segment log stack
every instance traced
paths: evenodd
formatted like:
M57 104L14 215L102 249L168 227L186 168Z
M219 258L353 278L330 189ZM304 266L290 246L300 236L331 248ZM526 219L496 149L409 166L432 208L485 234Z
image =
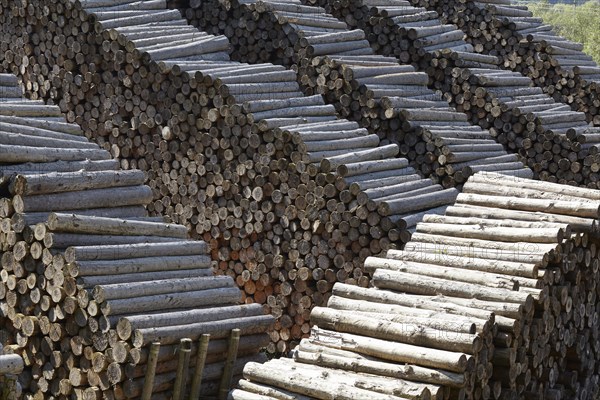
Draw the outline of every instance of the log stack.
M587 121L600 127L600 69L590 56L582 52L583 46L558 35L553 27L544 23L540 18L535 18L525 5L514 5L508 0L489 1L484 3L457 1L417 1L411 3L439 12L443 20L455 24L465 32L467 40L478 53L501 56L503 67L530 77L536 85L540 87L557 101L570 105L573 110L585 113Z
M272 338L275 347L271 351L285 351L289 340L299 338L309 330L307 323L308 311L313 304L322 304L327 298L331 279L342 279L350 283L368 283L367 277L363 277L354 242L366 242L375 253L385 248L406 229L406 223L400 218L451 202L456 194L454 190L442 191L440 186L419 178L419 186L397 187L398 181L389 182L386 178L406 174L407 161L395 159L399 148L394 145L379 147L379 139L351 122L336 119L334 107L324 104L320 96L304 97L299 90L295 73L271 64L250 65L231 61L213 61L202 54L195 54L196 60L179 60L177 54L170 54L172 61L145 51L154 62L162 62L174 69L194 74L194 80L208 79L231 97L223 103L238 104L240 115L250 126L250 132L266 140L258 145L258 152L253 156L254 166L246 173L263 176L252 183L252 190L241 194L257 202L249 207L255 213L244 219L245 225L240 229L243 249L250 253L261 243L256 255L236 255L237 248L219 253L220 269L233 276L247 294L247 302L267 303L272 313L280 319ZM108 11L90 9L104 27L113 27L127 40L137 41L131 34L132 29L146 30L145 37L164 35L153 27L127 28L110 19L111 13L122 14L108 7ZM349 242L341 246L332 243L324 245L330 238L311 237L317 218L321 218L333 233L343 221L346 230L354 229ZM423 194L430 201L406 207L358 209L362 205L380 198L391 204L413 194ZM359 182L369 181L367 185L394 186L383 195L373 196L363 192ZM320 214L328 205L341 214L347 211L346 221ZM324 253L342 259L333 270ZM359 186L353 194L347 189L352 182ZM246 263L243 270L237 269L237 259ZM157 10L152 12L131 12L152 15L166 12ZM200 33L204 35L226 43L225 38ZM171 42L157 45L167 52ZM356 226L348 226L351 218L357 222ZM183 22L178 16L170 24ZM313 258L303 258L309 251ZM388 222L377 226L383 218ZM365 200L356 200L360 193ZM302 183L307 184L305 188L297 187ZM216 236L213 228L210 235ZM235 225L235 219L228 222ZM332 278L331 268L336 278Z
M350 27L363 30L376 53L398 58L402 64L411 64L421 71L429 67L436 52L443 49L466 52L470 52L474 50L471 44L464 41L464 33L454 25L442 23L437 13L418 6L413 6L409 0L379 1L372 1L354 0L346 2L337 2L326 0L307 0L308 3L322 6L338 19L346 21Z
M298 72L299 83L306 94L322 93L327 103L333 104L341 116L354 120L385 141L399 144L402 155L407 157L418 170L448 188L461 185L474 170L491 170L526 176L532 173L524 168L515 154L509 155L489 134L478 127L471 127L464 116L448 106L441 96L426 88L427 74L416 72L412 66L400 66L395 58L374 55L361 30L349 30L344 22L339 21L319 7L305 6L300 1L283 3L264 1L216 1L174 2L191 23L209 32L226 34L233 45L232 57L245 62L259 61L279 63ZM249 38L257 39L248 44Z
M587 124L583 113L573 111L566 105L558 104L537 86L518 87L518 83L523 79L530 80L515 72L507 71L488 71L475 68L455 68L451 75L452 102L458 109L467 113L471 120L488 129L502 142L512 143L509 145L519 150L520 154L528 159L528 164L543 180L597 188L599 180L597 173L599 164L598 148L600 130ZM455 56L446 54L450 59Z
M425 216L404 251L391 250L383 257L368 257L364 268L374 270L373 289L336 284L327 308L315 308L311 316L315 325L310 338L303 340L291 359L270 361L263 365L249 363L244 370L245 379L230 394L231 399L311 398L326 399L350 393L356 398L558 399L562 398L593 399L599 397L600 377L597 370L598 348L597 344L598 282L597 255L600 196L596 190L518 178L492 173L477 173L469 179L454 205L448 208L445 215Z
M532 80L516 72L497 70L498 59L493 56L477 54L471 45L463 41L464 45L461 49L449 41L424 56L422 63L410 61L417 67L426 71L432 80L431 87L442 91L447 99L460 111L465 111L471 122L489 130L494 137L509 149L518 150L520 155L539 178L556 182L594 187L598 187L598 179L596 175L597 163L598 128L589 126L584 113L572 111L569 106L557 102L540 89L534 87ZM409 49L418 49L419 30L423 36L430 32L445 29L446 25L439 21L434 10L425 11L402 1L368 3L356 2L345 3L322 0L320 4L337 16L350 22L350 26L373 26L378 19L387 20L389 24L401 29L404 23L395 13L414 13L420 22L414 27L408 22L410 28L414 30L412 37L403 41L403 46ZM381 36L395 37L393 33L379 29L377 35L366 35L373 46L385 40ZM383 47L378 50L387 55L395 53ZM412 58L421 53L412 50Z
M154 215L165 214L174 222L189 226L193 238L208 242L220 273L230 275L243 290L243 302L263 304L277 319L269 351L286 351L289 341L309 332L308 315L312 305L325 303L333 281L368 284L360 262L353 261L409 239L408 225L415 225L421 212L450 203L457 194L420 177L398 154L397 145L379 146L379 139L353 122L336 118L334 107L324 104L321 96L305 96L300 92L295 72L270 64L251 65L230 61L226 53L229 45L225 37L206 34L188 26L177 11L167 10L164 2L146 2L142 10L137 2L86 1L82 3L38 1L31 14L36 23L25 26L35 38L53 39L33 47L34 53L50 47L42 56L30 59L24 72L6 59L9 69L19 72L28 89L34 76L53 88L48 93L32 92L31 97L49 98L57 102L69 121L80 123L84 132L119 159L123 169L138 167L146 171L153 198L148 210ZM54 47L54 40L87 44L68 63L61 54L63 46ZM401 204L404 197L418 194L423 201ZM347 241L331 240L349 232ZM366 255L365 246L373 251ZM49 23L51 30L41 28Z
M227 353L227 339L232 329L241 329L238 364L233 370L238 372L245 361L261 359L258 351L268 343L267 331L274 321L258 304L241 305L241 292L229 276L214 276L207 242L189 240L186 226L163 222L163 217L148 217L145 206L152 201L152 190L144 184L145 174L138 170L121 170L109 153L86 139L78 126L64 122L60 109L33 101L10 97L0 101L2 196L1 204L2 232L1 310L12 330L12 351L23 359L27 369L18 377L24 392L33 398L76 396L80 398L138 398L141 394L150 344L160 342L165 348L158 358L157 373L153 390L156 396L166 396L172 389L177 365L175 348L181 339L195 339L207 332L211 337L202 390L204 396L216 394ZM15 76L0 75L3 86L17 88Z
M204 31L216 35L222 34L228 37L232 46L231 58L236 61L253 63L262 62L269 62L289 67L295 64L299 64L302 59L311 59L320 55L355 56L366 56L374 54L361 29L349 30L347 24L330 15L326 14L323 8L304 5L300 0L285 2L246 0L222 1L186 0L169 0L169 7L179 9L188 22Z

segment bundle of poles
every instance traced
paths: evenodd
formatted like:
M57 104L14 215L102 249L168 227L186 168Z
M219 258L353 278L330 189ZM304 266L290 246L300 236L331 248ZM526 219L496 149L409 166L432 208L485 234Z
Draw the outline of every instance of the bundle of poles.
M535 171L536 177L554 182L593 187L598 187L598 162L599 128L588 125L588 118L585 113L572 110L568 103L559 103L540 88L534 88L534 80L517 72L498 70L499 59L493 54L478 54L474 46L463 39L451 39L446 35L459 30L455 25L444 24L436 11L423 4L415 4L402 0L366 2L359 0L344 2L320 0L310 2L321 6L338 18L347 22L352 29L358 27L366 31L366 37L377 52L411 63L414 67L427 73L430 77L430 86L443 92L445 98L462 111L466 111L469 121L486 129L501 143L510 149L518 150L526 165ZM434 37L437 44L431 47L421 46L419 37ZM469 88L462 88L459 84L468 80ZM406 51L411 56L402 56ZM461 81L454 79L459 74ZM487 91L491 85L495 90ZM497 90L496 94L486 95Z
M157 357L155 385L149 389L155 398L170 397L177 368L175 345L183 338L193 339L195 346L202 333L210 336L202 387L198 386L193 398L216 394L221 384L221 376L227 357L230 332L238 328L241 337L236 351L237 363L232 370L238 374L245 362L264 358L258 351L268 343L267 332L275 320L257 304L240 305L242 296L233 279L227 276L214 276L207 242L188 239L188 230L185 226L164 222L163 217L148 217L145 206L152 201L152 190L144 184L145 174L138 170L122 170L109 153L87 140L77 125L66 123L58 107L16 97L17 79L14 75L0 75L2 86L11 90L0 92L15 94L0 100L1 228L1 310L14 357L21 357L26 368L17 378L27 398L55 398L73 396L86 399L107 398L121 399L141 397L151 343L160 342L165 348ZM195 363L179 375L191 377Z
M243 290L242 302L260 304L277 319L267 351L283 352L310 330L308 316L312 306L326 304L333 283L338 281L365 286L370 282L361 265L365 257L406 242L421 213L450 204L458 194L454 188L445 188L430 179L425 179L401 156L397 144L381 143L379 138L354 122L338 118L334 106L325 104L319 95L305 96L298 86L296 73L274 64L246 64L228 60L228 39L201 32L186 23L177 10L167 10L165 2L145 2L143 7L132 1L38 2L23 10L14 2L10 12L2 14L9 32L19 25L32 32L20 40L32 40L31 46L11 46L1 64L19 75L30 98L56 101L69 122L77 122L85 134L118 159L123 169L138 168L146 172L152 198L147 208L152 215L167 215L171 221L189 227L192 238L205 240L220 273L230 275ZM31 51L37 55L29 57L23 53Z
M233 46L232 57L245 62L261 61L279 63L298 72L299 85L306 94L322 94L326 102L334 105L340 115L355 121L386 142L398 143L401 153L422 173L448 188L460 186L470 174L479 170L500 171L507 174L532 177L532 172L524 167L516 154L510 154L487 132L478 127L470 126L465 115L452 108L437 94L426 87L429 79L425 73L417 72L410 66L401 66L395 58L375 55L361 30L350 30L344 22L339 21L319 7L303 5L300 1L282 3L275 1L214 1L175 3L191 23L206 31L227 35Z
M568 105L557 103L539 87L531 86L519 87L519 82L529 79L515 72L500 70L486 70L467 66L454 68L449 76L442 78L449 94L447 98L460 110L466 113L471 120L490 130L499 141L509 143L523 157L527 158L527 163L543 180L597 188L599 182L598 169L600 160L598 153L599 128L590 126L585 122L585 114L571 111ZM445 53L440 56L441 64L451 65L460 55Z
M597 328L599 274L597 253L600 195L594 190L482 172L470 177L454 205L448 208L444 216L426 215L403 251L391 250L384 256L367 258L365 268L374 271L373 289L336 284L327 307L314 308L311 318L315 326L309 338L303 340L290 359L273 360L263 364L250 363L244 369L244 379L230 395L230 399L331 398L343 395L352 398L403 399L567 399L593 399L599 395Z
M585 113L587 121L596 126L600 126L600 67L590 56L584 53L582 44L571 41L557 34L555 28L546 24L539 18L534 17L525 5L514 5L508 0L499 0L480 2L452 1L443 2L415 0L411 3L439 13L443 20L456 25L465 32L467 40L478 53L500 56L504 68L520 73L531 78L536 86L540 87L557 101L570 105L573 110Z

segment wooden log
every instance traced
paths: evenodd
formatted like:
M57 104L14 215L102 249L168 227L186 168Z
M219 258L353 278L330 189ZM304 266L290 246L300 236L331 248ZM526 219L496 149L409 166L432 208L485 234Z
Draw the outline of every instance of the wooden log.
M73 161L96 160L106 160L110 159L110 154L104 150L96 149L79 149L57 148L38 147L10 145L0 145L0 161L4 163L40 163L60 161Z
M196 241L176 241L178 242L156 243L150 243L127 245L113 245L101 246L90 248L76 246L68 248L65 252L65 260L69 262L93 260L108 260L134 258L142 257L146 258L162 256L167 254L170 256L180 256L206 254L208 248L206 242Z
M245 380L240 380L237 385L242 389L249 392L264 396L271 396L278 399L293 400L295 399L300 400L308 400L309 397L299 395L295 393L280 389L273 388L265 385L258 384ZM229 394L235 396L233 393L238 389L234 389Z
M483 183L502 183L502 185L519 188L537 189L559 194L582 198L587 198L592 200L596 200L600 199L600 195L595 190L564 185L549 182L530 180L513 179L501 174L493 173L486 173L484 174L478 174L472 177L469 181L474 183L478 182Z
M19 175L12 179L9 188L12 194L18 194L24 196L44 194L71 191L78 191L96 188L136 186L144 183L145 177L142 171L133 170L129 171L96 171L84 172L76 174L54 173L30 175Z
M421 232L442 235L452 235L461 236L474 239L485 240L495 240L508 242L523 241L528 241L532 243L557 243L561 242L565 232L559 228L516 228L498 227L490 226L483 229L478 226L468 225L461 225L459 226L447 224L429 223L421 223L417 225Z
M344 333L337 333L318 328L311 337L310 341L315 344L343 350L351 350L358 353L377 357L386 360L401 362L428 367L436 368L456 372L464 372L467 367L469 357L462 353L454 353L443 350L429 349L411 345L386 341L378 339L366 338L361 336ZM353 340L354 349L350 349L343 341L333 341L328 344L324 343L327 337L332 338L344 338ZM423 352L427 354L427 357L416 356Z
M233 389L228 395L228 399L249 400L267 400L276 399L273 397L256 394L239 389Z
M165 236L149 236L143 235L135 236L127 235L81 234L77 233L47 232L43 238L44 246L51 248L65 249L74 246L83 246L126 244L155 242L171 242L177 239L177 237ZM151 219L149 221L155 221Z
M426 295L440 294L466 298L472 298L484 300L501 301L520 303L525 302L531 295L527 293L511 291L506 289L490 288L473 284L459 283L449 284L447 280L435 278L429 278L423 279L413 275L400 272L392 271L377 270L373 276L373 281L378 287L406 291L404 292Z
M300 349L293 354L296 361L349 371L369 373L385 376L396 377L413 381L424 382L449 386L454 387L461 387L465 384L463 375L446 371L440 371L413 365L401 365L379 361L370 360L351 352L343 352L344 356L329 353L328 347L312 346L315 351L305 351L302 344ZM240 385L243 389L246 384L243 380Z
M179 225L132 220L117 220L114 218L107 218L90 216L72 215L57 213L53 213L49 215L47 224L49 229L60 232L68 232L89 233L111 235L136 235L159 236L178 238L186 238L188 232L186 227Z
M109 159L105 160L95 160L73 161L64 161L62 160L53 162L33 163L24 163L13 165L7 165L2 167L2 173L6 175L15 174L42 174L56 172L56 173L65 172L73 172L81 170L90 171L101 171L116 170L118 167L118 162L114 159Z
M493 287L497 287L514 290L518 288L519 279L512 278L501 276L495 274L464 269L460 268L449 268L439 265L399 260L392 260L369 257L365 262L365 268L369 271L373 271L380 268L387 269L414 274L447 279Z
M184 308L213 305L217 305L221 301L225 301L232 303L239 301L241 295L238 289L234 287L223 287L214 289L198 290L190 289L190 291L140 296L128 299L119 299L109 300L103 303L100 308L103 314L107 316L112 315L121 315L125 313L135 313L144 312L152 310L163 310L177 308Z
M229 277L221 276L215 276L213 277L204 277L180 279L176 278L172 279L156 280L148 282L118 284L97 286L93 288L92 295L97 303L101 303L117 299L123 299L163 294L167 293L192 291L218 288L233 287L233 282Z
M123 188L117 192L111 189L92 189L80 192L69 192L46 195L24 196L16 195L13 199L13 204L17 212L22 213L28 212L51 211L73 210L89 208L98 208L109 204L115 207L145 204L152 202L152 193L150 188L146 186L132 186Z
M467 218L472 217L500 218L505 219L514 219L518 218L522 221L528 221L532 222L541 221L547 221L552 224L567 224L575 229L582 231L593 231L597 229L595 221L590 218L581 218L555 214L523 211L516 211L468 205L460 205L456 207L448 207L447 212L449 216L463 217ZM541 244L535 245L540 246Z
M413 211L436 207L446 204L454 200L459 195L456 189L446 189L436 192L415 196L409 200L405 199L391 200L383 202L378 205L378 211L383 215L405 214L411 211Z
M105 275L86 276L78 275L76 280L77 284L81 285L86 289L90 290L99 285L112 285L148 282L156 280L171 279L185 279L203 277L209 277L213 276L212 270L207 267L211 264L205 264L205 268L192 268L188 265L189 269L175 270L164 270L136 273L124 273L115 275L111 274ZM69 274L78 273L71 264L66 268L69 270Z
M508 208L525 211L541 211L553 214L560 214L579 217L592 218L597 218L598 214L598 210L595 205L585 202L577 202L549 201L541 199L526 199L504 198L500 196L484 196L472 194L459 194L457 200L463 203L468 204L487 206L492 205L499 208Z
M488 329L489 320L479 318L475 316L470 316L464 317L458 314L449 312L452 310L442 312L431 310L395 304L388 304L390 320L397 322L406 321L410 323L421 323L437 327L442 330L477 332ZM349 310L368 315L383 315L388 314L380 303L370 302L366 300L355 300L350 298L346 298L336 295L332 295L328 301L327 306L333 309Z
M364 316L354 317L348 312L320 307L315 307L311 314L311 320L320 327L337 331L390 340L431 348L470 353L475 352L481 346L476 335L462 334L453 335L449 332L444 332L429 328L425 331L422 327L377 320L373 318L365 318Z
M21 356L17 354L6 354L0 356L0 374L4 375L7 374L18 374L22 372L24 368L24 362Z
M204 309L180 311L181 312L172 311L165 313L130 315L123 317L116 316L109 319L116 327L117 332L122 340L127 340L131 334L136 329L174 325L183 325L192 323L205 322L222 319L227 319L262 315L263 311L261 306L257 304L227 306L214 309Z
M115 274L123 277L115 276L116 280L121 280L126 282L138 275L139 280L143 281L144 273L154 273L162 271L167 271L188 270L200 268L211 268L211 262L210 257L201 255L180 255L160 257L132 258L124 258L120 259L120 253L113 253L113 257L118 259L80 261L72 262L67 265L67 270L70 276L75 277L85 277L84 281L93 282L94 280L86 277L100 276L103 278L97 278L101 282L110 282L110 279L104 277Z
M242 335L252 334L262 332L273 324L273 316L267 315L258 318L254 317L226 320L209 323L201 323L154 328L140 329L137 335L141 335L143 345L151 342L153 338L159 338L166 344L172 343L177 338L183 336L189 336L195 340L202 334L208 333L214 338L219 339L227 336L232 329L239 328Z
M282 382L275 379L273 374L275 369L271 368L267 369L262 365L254 364L248 364L244 370L244 376L248 379L262 383L271 385L312 397L324 399L333 395L351 399L364 398L372 395L373 392L343 384L323 383L307 382L300 373L287 373L289 380L286 382ZM397 399L400 397L379 393L380 399Z

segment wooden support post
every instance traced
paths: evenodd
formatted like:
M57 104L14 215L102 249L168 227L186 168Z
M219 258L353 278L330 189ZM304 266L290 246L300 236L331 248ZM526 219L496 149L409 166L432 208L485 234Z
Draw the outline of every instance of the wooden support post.
M173 400L180 400L183 396L185 389L184 389L187 379L188 372L189 368L189 364L191 352L191 339L181 339L179 349L179 359L176 378L173 391Z
M233 372L233 367L236 361L239 342L240 336L240 329L233 329L231 332L227 356L221 380L219 387L218 400L225 400L227 396L230 389Z
M204 367L208 349L208 346L210 338L210 334L203 334L200 339L198 349L196 360L196 364L193 378L190 391L189 400L198 400L200 397L200 391Z
M150 355L148 361L146 372L144 385L141 400L150 400L152 395L152 391L156 372L156 367L158 358L158 354L160 349L160 342L153 342L150 347Z

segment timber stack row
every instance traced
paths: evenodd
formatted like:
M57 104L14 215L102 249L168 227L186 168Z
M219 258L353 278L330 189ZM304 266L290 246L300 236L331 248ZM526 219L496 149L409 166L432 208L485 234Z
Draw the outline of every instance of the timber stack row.
M482 2L450 1L445 2L416 0L411 3L439 12L444 21L458 25L466 34L466 39L478 53L500 56L504 68L518 72L531 78L535 84L558 101L570 105L572 109L585 113L587 121L600 127L600 66L589 56L582 52L583 46L558 35L552 26L544 24L542 20L533 16L525 5L512 5L510 0L495 0Z
M395 58L375 55L361 30L349 30L345 23L326 13L322 8L303 5L300 1L283 3L274 1L214 1L175 3L191 23L208 32L226 34L233 45L232 57L249 62L257 61L279 63L298 72L299 85L307 95L322 94L328 104L333 104L340 115L355 121L386 142L398 143L402 154L421 172L447 187L460 186L470 174L479 170L500 171L504 173L531 177L531 171L523 167L516 154L507 154L503 147L489 133L469 124L465 115L453 109L437 94L427 88L428 78L425 73L415 71L412 66L401 66Z
M229 395L233 400L297 398L328 399L343 395L349 398L406 399L596 399L600 389L597 360L599 355L597 318L600 275L598 260L600 195L594 190L482 172L470 177L455 204L447 209L446 215L426 215L403 251L389 250L385 256L367 258L365 268L372 271L374 288L363 288L337 283L327 306L315 308L310 316L315 325L310 337L303 340L290 359L273 360L263 364L249 363L244 369L244 379Z
M322 6L335 16L348 22L350 27L361 26L368 32L367 39L384 55L398 56L390 46L377 47L378 42L401 43L415 58L423 52L417 51L419 34L427 37L434 34L443 44L423 55L423 62L411 61L414 66L427 72L432 80L432 87L441 91L459 111L466 111L470 122L490 130L493 137L511 149L518 150L520 155L526 159L527 164L541 179L590 187L598 187L599 178L596 172L600 166L600 157L597 150L600 139L598 127L589 127L584 113L574 111L555 101L541 90L531 89L533 81L517 72L498 71L498 57L475 53L472 46L462 39L463 47L446 38L443 29L451 29L440 21L435 11L412 6L408 1L400 0L373 2L354 1L342 2L319 0L313 2ZM463 90L461 83L454 79L457 74L470 83L468 90ZM407 29L415 32L412 39L408 37ZM494 88L496 92L488 94L488 87ZM396 37L401 34L405 35L401 41ZM408 22L404 19L404 15L410 16ZM526 98L532 94L536 96L531 99ZM391 29L383 29L387 25Z
M241 293L229 276L214 276L208 243L188 239L188 230L185 226L163 222L162 217L147 217L145 206L152 201L152 190L144 184L144 172L137 170L122 170L109 153L87 140L77 125L66 123L58 107L16 97L17 79L12 75L0 75L4 96L0 105L0 170L2 174L1 224L2 266L1 277L2 315L7 319L12 352L24 358L25 370L18 377L27 398L55 398L74 395L85 399L108 398L137 398L141 395L150 343L161 342L164 350L159 354L153 398L166 397L173 386L177 365L175 348L181 339L189 338L195 342L204 332L211 335L202 391L204 396L216 393L226 357L228 338L232 329L241 329L241 337L235 370L239 373L245 361L262 359L258 352L268 341L267 331L274 321L258 304L240 305Z
M495 131L497 137L507 141L515 140L520 154L528 159L528 164L542 179L597 188L600 183L598 172L600 168L600 158L598 151L600 128L588 126L583 113L571 111L568 105L557 103L540 88L532 86L521 87L517 84L523 79L530 80L512 71L499 71L492 75L474 68L455 68L446 81L451 94L447 96L458 109L467 113L472 120L477 120L480 125ZM451 59L455 56L447 54Z
M23 10L15 3L5 25L31 30L32 45L8 50L2 64L20 75L30 96L57 102L69 121L79 123L85 133L119 158L124 169L137 167L147 172L153 198L147 209L152 213L168 215L172 221L189 227L193 237L207 241L220 273L231 275L243 290L243 302L263 304L277 319L269 351L286 351L288 342L309 332L308 314L314 304L325 305L333 283L339 281L367 286L369 279L362 271L362 259L409 239L409 229L425 211L452 203L457 193L422 177L400 157L397 144L381 145L379 138L354 122L337 118L334 106L324 104L321 95L303 96L294 72L272 64L251 65L229 60L227 38L203 33L188 25L177 10L167 10L165 1L139 3L127 0L70 2L66 0L48 3L40 0Z

